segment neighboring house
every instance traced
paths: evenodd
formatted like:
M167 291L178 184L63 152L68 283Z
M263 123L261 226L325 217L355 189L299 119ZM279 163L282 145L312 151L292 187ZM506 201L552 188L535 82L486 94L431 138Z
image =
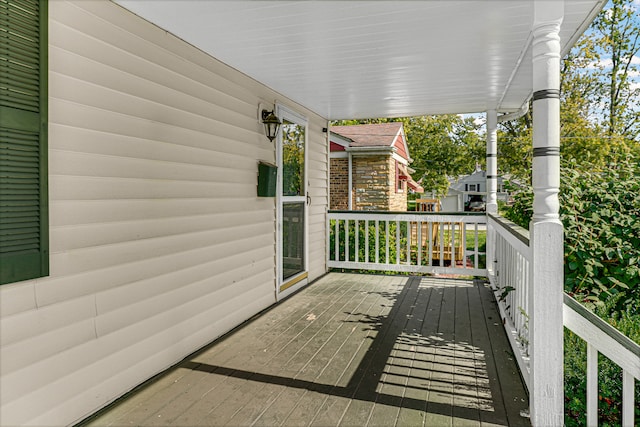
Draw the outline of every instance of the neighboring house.
M449 187L447 195L441 199L444 212L467 211L484 211L485 201L486 203L487 181L486 172L477 167L475 171L471 174L458 177L449 180ZM509 195L505 190L502 176L497 176L497 199L507 202Z
M331 127L330 144L330 208L346 210L374 210L405 211L407 207L407 195L409 191L423 192L423 188L413 180L410 174L413 170L409 166L411 160L402 122Z
M486 183L487 181L486 172L477 167L473 173L469 175L465 175L449 180L450 184L449 189L456 190L462 192L479 192L486 193ZM502 177L497 177L498 189L498 193L503 192L503 182Z

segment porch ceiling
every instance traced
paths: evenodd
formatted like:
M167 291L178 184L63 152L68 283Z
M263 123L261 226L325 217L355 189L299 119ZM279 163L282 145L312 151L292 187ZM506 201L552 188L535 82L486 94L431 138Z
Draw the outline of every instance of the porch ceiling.
M407 116L429 114L482 112L491 109L506 112L518 110L532 93L531 36L534 0L488 1L450 0L435 1L216 1L188 0L114 0L119 4L293 100L329 119ZM565 17L561 30L562 50L566 52L604 4L605 0L565 0Z

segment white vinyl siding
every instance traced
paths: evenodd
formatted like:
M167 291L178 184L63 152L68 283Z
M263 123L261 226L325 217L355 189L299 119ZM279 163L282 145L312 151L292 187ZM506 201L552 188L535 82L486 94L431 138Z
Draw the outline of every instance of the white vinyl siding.
M325 274L325 218L328 197L327 180L326 121L109 1L49 2L49 113L50 277L0 286L0 374L0 425L46 424L55 425L76 422L234 327L275 302L275 199L256 197L257 161L275 162L275 145L269 142L257 117L258 103L282 103L309 116L310 196L310 279Z
M309 124L308 154L308 180L310 184L309 192L311 199L309 207L309 258L308 262L309 272L309 280L314 280L326 272L326 255L325 251L326 229L326 214L329 201L328 174L328 148L327 135L321 131L327 126L324 122L311 120Z

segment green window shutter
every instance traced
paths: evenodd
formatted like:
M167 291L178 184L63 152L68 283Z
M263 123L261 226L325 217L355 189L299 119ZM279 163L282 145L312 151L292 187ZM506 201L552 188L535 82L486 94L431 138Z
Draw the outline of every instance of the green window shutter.
M47 121L47 31L47 0L0 0L0 284L13 282L49 275L48 246Z

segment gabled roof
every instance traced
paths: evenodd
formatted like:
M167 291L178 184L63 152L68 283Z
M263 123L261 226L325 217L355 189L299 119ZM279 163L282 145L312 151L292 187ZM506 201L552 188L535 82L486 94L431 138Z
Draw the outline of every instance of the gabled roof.
M393 122L391 123L369 124L342 126L332 126L330 131L352 140L350 147L381 147L386 146L391 147L395 142L397 137L403 128L402 122Z
M388 123L369 124L342 126L331 126L331 132L349 141L349 148L395 148L398 155L408 160L410 159L406 138L402 122L392 122ZM337 138L332 137L332 141Z

